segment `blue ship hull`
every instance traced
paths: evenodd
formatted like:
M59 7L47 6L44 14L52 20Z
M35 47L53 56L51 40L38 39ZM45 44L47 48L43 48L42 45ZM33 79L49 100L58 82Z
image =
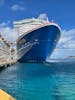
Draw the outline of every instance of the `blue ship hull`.
M24 34L20 37L18 38L17 43L18 57L18 61L23 62L32 62L41 63L45 62L47 57L49 57L52 53L54 49L55 48L60 36L60 30L57 26L53 25L47 25L49 26L45 26L38 29L34 30L31 32L30 32L27 34L26 35Z

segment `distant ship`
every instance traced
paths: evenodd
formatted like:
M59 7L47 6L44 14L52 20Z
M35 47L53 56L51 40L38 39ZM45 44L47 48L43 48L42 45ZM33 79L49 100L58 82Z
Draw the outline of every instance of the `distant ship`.
M17 40L17 49L18 61L23 62L31 62L42 63L46 61L47 57L49 57L52 53L54 49L55 48L58 41L60 37L61 31L61 30L58 24L57 24L53 22L49 22L47 17L47 20L46 20L38 18L36 19L37 18L33 18L29 19L26 19L19 21L14 22L14 26L17 30L19 34L19 36Z

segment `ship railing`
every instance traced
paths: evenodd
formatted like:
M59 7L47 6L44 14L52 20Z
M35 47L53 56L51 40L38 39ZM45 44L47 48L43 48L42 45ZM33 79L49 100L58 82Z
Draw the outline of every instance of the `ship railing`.
M18 50L18 52L25 48L30 47L28 46L32 46L36 44L36 42L32 42L34 43L30 43L26 45L27 44L23 45L23 47L22 48Z
M10 60L11 58L11 53L8 49L7 51L3 49L0 48L0 62L2 60L7 61L5 60Z
M3 53L8 54L9 54L9 52L5 50L0 48L0 53L2 50Z
M32 42L30 42L26 45L22 45L24 46L16 52L17 60L18 60L23 56L25 56L23 55L26 53L35 45L39 43L36 41ZM26 48L27 48L27 49L28 50L22 55L19 57L17 56L20 51Z

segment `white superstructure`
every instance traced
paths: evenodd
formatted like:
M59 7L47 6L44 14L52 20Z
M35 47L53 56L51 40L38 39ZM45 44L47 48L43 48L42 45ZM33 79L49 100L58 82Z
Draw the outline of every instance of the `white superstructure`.
M14 22L14 26L18 31L19 35L25 34L30 31L37 28L47 24L49 24L48 18L47 20L39 19L31 18L33 19L27 19L19 21Z

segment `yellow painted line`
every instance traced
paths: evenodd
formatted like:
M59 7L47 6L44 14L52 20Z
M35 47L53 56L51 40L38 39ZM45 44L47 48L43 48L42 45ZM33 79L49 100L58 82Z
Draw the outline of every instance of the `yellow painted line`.
M0 100L17 100L11 96L4 91L0 89Z

